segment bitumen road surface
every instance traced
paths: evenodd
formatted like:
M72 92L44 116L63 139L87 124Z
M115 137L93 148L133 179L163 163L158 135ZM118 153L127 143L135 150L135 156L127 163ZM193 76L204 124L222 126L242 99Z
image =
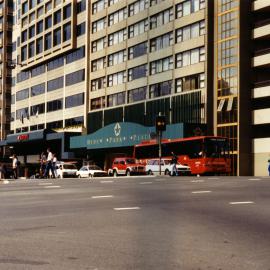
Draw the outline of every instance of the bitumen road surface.
M97 178L93 179L35 180L23 180L11 181L7 184L0 183L0 270L34 269L109 270L175 270L270 270L270 177L148 177Z

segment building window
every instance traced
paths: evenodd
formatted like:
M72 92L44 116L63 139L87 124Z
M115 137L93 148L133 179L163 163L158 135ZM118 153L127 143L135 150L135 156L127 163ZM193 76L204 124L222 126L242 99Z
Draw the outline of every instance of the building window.
M134 89L128 91L128 103L137 102L137 101L146 100L146 95L147 87L145 86L146 87L142 87Z
M58 57L60 58L57 58L47 63L47 69L48 71L53 70L60 67L64 65L64 58L62 57Z
M106 57L103 57L92 61L91 64L91 70L92 72L103 69L106 67Z
M177 43L199 37L200 36L205 34L205 21L201 21L178 29L176 31L176 43Z
M43 52L43 38L42 37L38 39L37 38L36 45L36 54L39 54Z
M41 66L37 66L37 67L32 69L31 72L31 77L34 77L44 73L45 71L45 65L39 65Z
M64 42L70 40L71 38L71 23L68 23L64 25L63 28L63 40Z
M56 29L53 31L53 45L56 46L61 44L61 29L60 27Z
M111 26L117 23L122 21L127 18L127 10L128 9L124 8L122 9L121 9L113 13L108 16L108 25Z
M176 18L178 18L189 15L192 13L199 11L200 9L204 9L205 7L205 0L187 0L189 1L182 2L176 5Z
M142 78L147 76L147 64L146 64L132 68L128 70L128 80L131 81L137 79Z
M83 46L70 53L66 55L66 64L68 64L81 59L85 57L85 46Z
M45 113L45 103L41 103L43 104L34 105L30 107L30 115L33 116L39 116L37 115Z
M150 63L150 74L152 75L166 71L173 69L173 56L171 56L166 58L165 58L154 61Z
M129 38L132 38L141 34L147 31L148 29L148 20L146 19L147 20L143 20L130 26L129 26L128 30L129 36Z
M64 20L70 17L71 15L71 4L68 4L68 5L64 7L63 12L63 18Z
M171 8L156 14L150 17L150 29L154 29L161 26L166 24L173 20L173 9Z
M102 89L106 87L106 78L104 77L100 77L102 78L98 78L91 81L91 91L94 91Z
M132 59L139 57L143 55L147 54L148 45L147 45L148 43L146 42L142 42L144 43L141 43L129 48L128 51L128 56L129 60Z
M187 66L201 62L205 61L205 48L203 47L199 48L198 48L180 53L176 55L176 68Z
M47 50L51 48L52 44L52 38L51 33L49 33L45 35L45 41L44 41L45 43L44 48L45 46L45 50Z
M69 86L74 84L79 83L85 80L85 70L83 69L78 71L77 71L66 75L66 79L65 86Z
M126 92L120 92L122 93L111 94L113 95L108 95L107 100L107 107L111 107L119 105L125 104L125 100Z
M61 10L59 10L55 12L54 15L54 25L55 25L61 22Z
M84 122L84 117L82 116L78 116L80 117L76 117L68 119L65 120L65 127L78 126L82 126Z
M47 92L53 91L58 89L63 88L63 77L58 77L58 78L51 80L50 79L47 83Z
M150 6L153 6L158 4L166 0L150 0Z
M163 82L152 85L150 85L149 92L150 99L151 98L159 97L161 96L168 95L172 93L172 81L165 81L167 82Z
M150 40L150 51L152 52L166 48L172 45L173 45L173 32L169 32L161 36L159 36Z
M36 85L32 87L31 88L31 97L39 95L45 93L45 83L41 83L41 84Z
M119 2L121 0L109 0L108 2L108 6L110 6Z
M107 85L109 87L122 84L126 82L126 71L123 71L109 75L108 74Z
M52 16L49 16L45 18L45 28L46 30L52 27Z
M92 4L92 14L96 14L96 13L101 11L105 9L106 8L106 4L105 0L99 0Z
M35 44L36 43L33 42L29 43L29 45L28 49L29 47L28 54L28 58L30 58L34 56L35 54Z
M27 58L27 46L23 46L21 49L21 61L25 61Z
M25 99L29 98L29 90L28 88L26 89L21 90L17 92L16 93L16 101L24 100Z
M24 43L27 39L27 30L24 30L21 35L21 42Z
M57 99L59 100L55 100L48 102L47 103L47 112L50 112L60 110L63 108L63 99Z
M113 66L126 61L126 50L121 50L123 51L119 51L115 53L108 55L108 66Z
M79 93L81 94L78 94L66 97L65 100L65 108L70 108L83 105L84 103L84 93Z
M35 35L35 25L34 25L30 27L29 30L29 39L33 38Z
M85 34L85 22L82 23L78 25L77 26L77 37L78 37Z
M129 5L129 16L132 16L148 8L148 0L139 0Z
M29 118L29 109L30 108L26 107L18 110L16 110L16 120L21 120L22 124L24 122L24 118Z
M95 33L104 29L105 29L106 25L106 17L103 18L98 20L92 23L92 33Z
M104 37L102 38L101 38L92 42L92 52L96 52L101 50L105 48L106 46L106 38Z
M123 29L119 31L113 33L108 36L108 46L111 46L122 42L127 39L126 33L126 29Z
M105 97L98 97L100 98L91 99L91 110L102 109L100 108L105 108Z
M46 127L47 125L47 129L58 129L63 128L63 121L61 120L57 121L56 121L48 123L47 123Z
M200 89L205 87L205 74L203 73L199 74L197 74L176 79L175 84L175 92L178 93L185 91Z
M78 14L86 10L86 0L82 0L79 2L77 2L77 14Z

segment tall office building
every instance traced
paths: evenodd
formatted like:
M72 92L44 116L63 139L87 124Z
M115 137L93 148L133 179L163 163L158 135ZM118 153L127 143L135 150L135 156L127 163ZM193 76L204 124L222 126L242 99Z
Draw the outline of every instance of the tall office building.
M166 116L168 124L187 123L192 124L196 127L201 124L212 123L212 106L208 106L212 99L212 79L207 75L212 74L212 54L213 48L211 23L213 10L211 1L199 0L177 1L129 0L109 1L101 0L95 1L25 0L15 2L14 16L12 60L15 64L12 76L11 134L7 138L6 143L12 146L28 162L35 159L41 140L55 147L60 133L77 132L92 133L116 122L130 122L147 126L153 126L157 113L162 112ZM64 140L61 144L61 156L69 156L68 142Z

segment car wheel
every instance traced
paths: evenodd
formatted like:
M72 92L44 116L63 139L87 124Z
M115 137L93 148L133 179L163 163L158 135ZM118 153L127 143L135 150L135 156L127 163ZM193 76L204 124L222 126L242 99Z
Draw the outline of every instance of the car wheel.
M149 175L153 175L153 172L150 170L148 170L147 174Z
M118 176L117 171L115 169L113 172L113 176L116 177Z
M165 170L165 174L164 172L165 175L170 175L170 174L169 170Z
M130 176L131 174L130 170L127 170L126 172L126 176Z

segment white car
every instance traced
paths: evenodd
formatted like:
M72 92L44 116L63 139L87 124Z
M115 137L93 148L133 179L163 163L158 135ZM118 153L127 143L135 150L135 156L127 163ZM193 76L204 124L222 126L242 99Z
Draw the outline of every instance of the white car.
M72 177L76 177L77 169L75 165L70 163L59 163L55 165L57 166L57 168L56 170L57 174L57 178Z
M77 171L77 177L79 178L98 177L107 176L107 172L101 169L99 166L95 165L87 165L89 166L85 166L81 167L79 171Z
M146 170L147 174L151 175L154 174L159 174L159 159L150 159L149 161L148 159L146 166ZM171 175L172 166L171 161L171 159L161 159L161 174L167 175ZM178 172L178 175L190 175L191 171L189 166L183 165L179 163L175 165L177 166L176 167Z

